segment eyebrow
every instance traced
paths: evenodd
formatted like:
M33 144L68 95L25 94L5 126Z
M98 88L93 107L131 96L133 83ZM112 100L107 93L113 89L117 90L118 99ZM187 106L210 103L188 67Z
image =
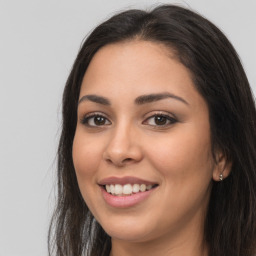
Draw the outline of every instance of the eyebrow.
M138 105L143 105L141 104L149 103L157 101L168 98L171 98L179 101L187 105L189 105L189 103L181 97L178 96L171 93L159 93L155 94L151 94L145 95L140 96L135 99L135 103Z
M187 105L189 105L189 103L181 97L178 96L171 93L155 93L157 94L152 94L142 95L138 97L135 99L135 103L136 105L140 105L157 101L168 98L171 98L179 101ZM81 98L78 103L79 104L82 102L86 101L90 101L104 105L110 106L111 104L110 100L104 97L92 94L93 95L86 95L82 97Z
M78 103L79 104L84 101L90 101L104 105L111 105L110 101L106 98L101 96L95 95L86 95L82 97L81 98Z

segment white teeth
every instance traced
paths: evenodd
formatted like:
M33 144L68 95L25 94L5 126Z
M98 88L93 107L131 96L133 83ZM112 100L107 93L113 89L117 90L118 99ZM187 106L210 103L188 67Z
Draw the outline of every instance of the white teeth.
M132 192L134 193L138 193L140 190L140 185L139 184L135 184L134 183Z
M106 185L106 189L109 194L111 191L110 189L110 185Z
M122 190L123 194L127 195L132 194L132 188L131 184L127 184L123 186L123 192Z
M115 186L111 184L110 186L110 190L111 194L114 194L115 192Z
M115 194L118 195L123 193L123 189L121 185L117 184L115 186Z
M153 187L152 185L138 184L132 184L134 185L128 184L123 185L117 184L111 184L109 185L105 185L106 191L111 194L116 195L130 195L133 193L144 192L147 190L153 189L151 188Z
M146 192L146 185L145 184L141 184L140 187L140 191L144 192L145 190Z
M152 189L152 185L147 185L146 188L148 190Z

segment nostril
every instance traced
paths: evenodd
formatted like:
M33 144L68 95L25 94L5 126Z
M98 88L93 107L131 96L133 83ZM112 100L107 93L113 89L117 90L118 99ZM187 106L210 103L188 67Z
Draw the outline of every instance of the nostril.
M122 161L132 161L132 158L127 158Z
M116 160L117 161L113 161L113 159L109 159L111 158L105 160L110 164L114 164L119 166L123 166L127 164L131 163L135 160L131 158L126 158L120 161Z
M134 160L131 158L127 158L123 160L122 163L126 163L131 162Z
M111 159L107 159L105 160L109 163L112 163Z

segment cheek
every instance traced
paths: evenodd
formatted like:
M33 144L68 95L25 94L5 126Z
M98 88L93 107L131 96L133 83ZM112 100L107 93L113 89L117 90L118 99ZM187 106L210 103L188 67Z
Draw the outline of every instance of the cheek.
M78 181L79 185L83 182L89 183L93 177L94 174L98 167L100 160L99 162L100 154L100 146L93 140L91 140L82 135L80 131L78 130L75 135L73 145L72 151L73 161Z
M91 211L95 213L94 206L94 202L96 193L95 189L96 179L96 171L98 168L100 161L100 146L93 140L91 140L83 135L83 133L78 129L76 132L74 139L72 151L73 161L77 178L79 188L83 198L88 206L91 210Z
M176 216L189 216L197 211L201 206L205 207L209 199L210 187L212 177L213 163L211 155L211 146L208 134L201 134L201 136L195 136L196 134L190 128L190 132L175 133L175 136L166 137L166 138L162 140L154 141L154 147L147 151L151 166L162 176L162 188L161 192L162 202L160 209L163 208L168 212L172 212L173 219ZM166 218L166 224L169 220L169 215L163 215L162 218Z
M213 164L211 152L210 133L206 125L206 129L201 132L197 129L192 130L189 126L185 129L175 132L175 136L164 136L162 140L157 140L152 143L155 146L148 150L147 152L152 165L154 165L157 170L162 173L164 177L176 178L172 180L176 182L181 179L183 183L186 177L190 178L195 177L198 175L202 175L208 178L212 176L211 171L213 167Z

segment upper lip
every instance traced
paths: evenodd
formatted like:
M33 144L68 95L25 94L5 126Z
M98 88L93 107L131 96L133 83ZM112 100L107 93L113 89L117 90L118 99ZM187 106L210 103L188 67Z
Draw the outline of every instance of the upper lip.
M110 177L105 178L101 180L100 180L98 184L101 185L105 185L118 184L122 185L129 184L137 184L154 185L158 183L150 181L149 181L136 177L129 176L121 177L116 177L112 176Z

